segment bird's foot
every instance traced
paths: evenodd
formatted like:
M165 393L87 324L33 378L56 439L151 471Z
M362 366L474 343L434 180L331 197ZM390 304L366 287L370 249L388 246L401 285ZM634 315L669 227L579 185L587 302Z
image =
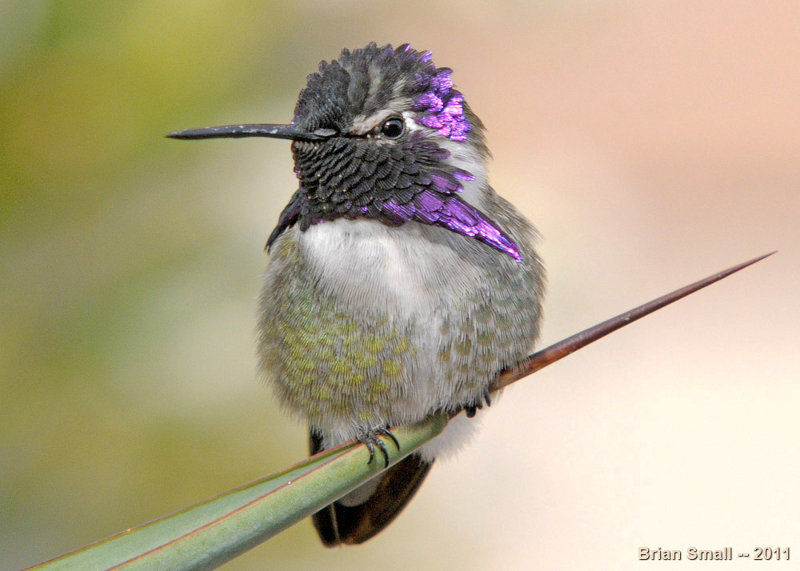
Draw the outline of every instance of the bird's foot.
M467 417L470 418L474 417L478 409L482 409L485 401L487 408L491 406L491 397L489 392L487 388L483 394L477 401L463 407L466 412Z
M386 437L393 442L397 449L400 450L400 446L398 441L394 435L386 428L373 429L365 429L358 434L357 439L364 444L365 444L369 452L369 457L368 464L372 463L375 456L375 447L379 449L384 458L386 468L389 464L389 454L385 443L379 436Z

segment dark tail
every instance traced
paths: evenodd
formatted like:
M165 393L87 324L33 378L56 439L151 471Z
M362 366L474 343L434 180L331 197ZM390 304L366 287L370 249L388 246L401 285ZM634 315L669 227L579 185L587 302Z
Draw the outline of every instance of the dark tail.
M387 526L399 514L414 495L433 464L424 461L418 454L412 454L378 476L375 480L368 482L347 496L312 515L312 520L323 544L329 548L342 544L349 545L362 543L370 539ZM310 435L310 448L312 454L321 451L321 438L311 430ZM359 498L359 492L363 492L364 498Z

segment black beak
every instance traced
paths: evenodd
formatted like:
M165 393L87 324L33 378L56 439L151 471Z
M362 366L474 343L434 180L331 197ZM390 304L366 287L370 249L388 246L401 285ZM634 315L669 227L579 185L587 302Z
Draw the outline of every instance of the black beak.
M294 140L299 141L319 141L327 139L337 134L335 129L318 129L312 132L303 129L290 124L241 124L239 125L232 125L175 131L166 135L167 137L177 139L237 138L252 137L263 137Z

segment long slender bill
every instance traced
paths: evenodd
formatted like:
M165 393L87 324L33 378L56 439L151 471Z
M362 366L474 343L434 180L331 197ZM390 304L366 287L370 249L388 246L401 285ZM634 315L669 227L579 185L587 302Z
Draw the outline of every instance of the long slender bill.
M166 134L168 138L191 140L197 139L261 137L295 140L317 141L326 139L337 134L334 129L318 129L312 132L302 129L290 124L238 124L176 131Z

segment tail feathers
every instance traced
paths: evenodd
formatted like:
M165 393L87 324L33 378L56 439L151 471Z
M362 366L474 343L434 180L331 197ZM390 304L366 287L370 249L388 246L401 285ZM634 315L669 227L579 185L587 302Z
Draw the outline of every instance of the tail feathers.
M370 481L350 494L345 498L357 497L359 491L371 491L364 501L356 503L337 501L312 515L312 521L324 545L330 548L342 544L349 545L362 543L370 539L390 524L412 498L428 473L433 464L421 459L419 455L411 454L378 476L377 482ZM321 451L321 438L312 431L310 435L311 454Z

